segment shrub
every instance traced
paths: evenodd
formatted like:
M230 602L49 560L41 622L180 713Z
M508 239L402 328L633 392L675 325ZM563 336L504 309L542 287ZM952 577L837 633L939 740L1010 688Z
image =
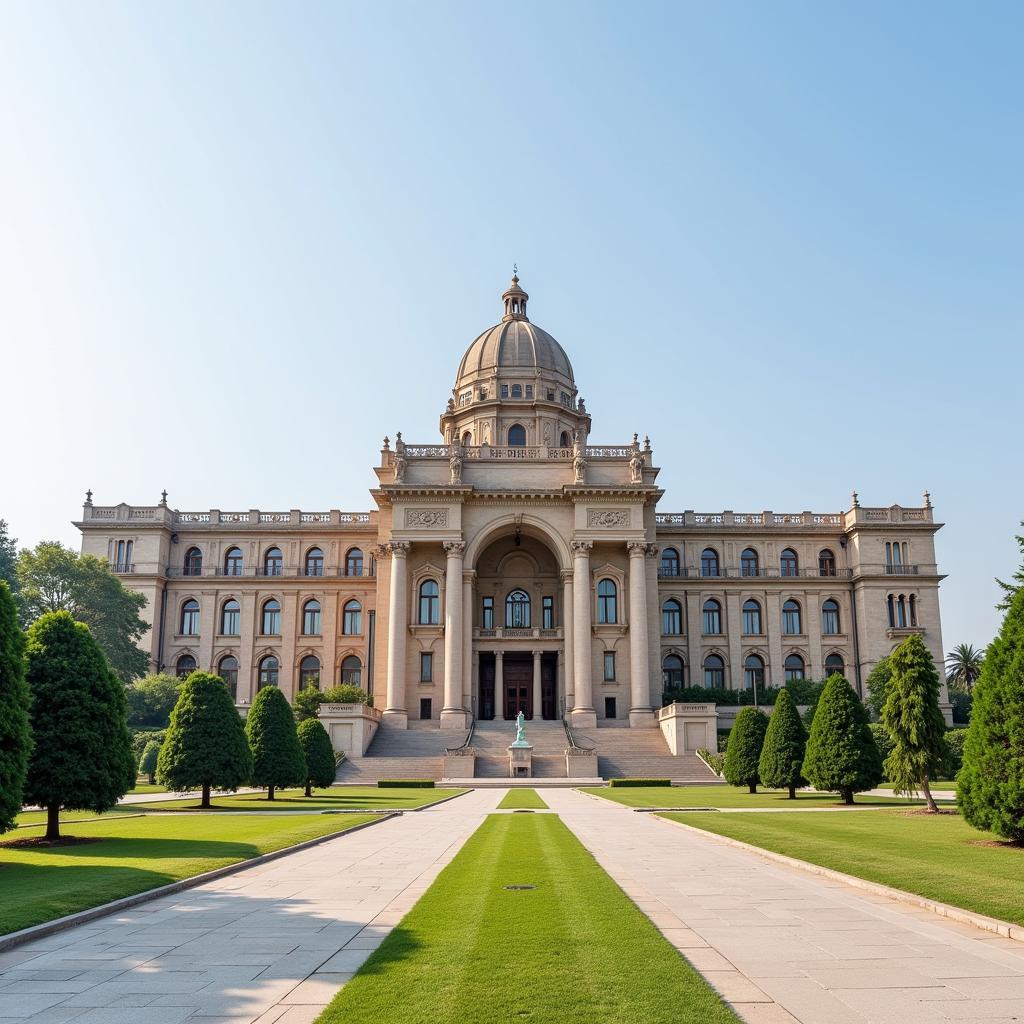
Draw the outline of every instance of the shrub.
M608 786L613 787L671 787L671 780L667 779L643 778L613 778L608 780Z
M136 767L125 722L126 709L124 689L86 625L73 620L69 612L49 612L40 617L27 632L27 678L31 695L30 721L34 742L23 800L47 808L47 840L60 839L59 814L62 807L103 812L115 806L120 798L135 785Z
M868 723L868 712L844 677L835 674L827 681L818 704L807 744L803 773L815 789L839 792L846 804L853 804L853 793L873 788L882 780L882 762Z
M758 771L762 784L773 789L788 789L790 799L795 799L797 787L806 783L801 772L805 748L806 734L797 709L785 687L779 695L767 727L759 760Z
M435 784L434 780L426 779L382 779L377 782L378 788L434 788Z
M967 729L963 728L954 728L947 731L945 735L945 754L942 767L943 778L955 780L963 764L964 751Z
M159 746L163 744L166 734L166 730L133 730L129 727L129 732L131 740L133 758L137 765L150 741L156 742Z
M276 788L299 785L306 780L306 766L297 734L295 718L282 692L275 686L266 686L256 694L246 720L245 731L253 758L251 781L253 785L268 788L267 799L274 800Z
M980 677L974 687L971 721L964 744L963 766L958 776L958 802L965 819L976 828L987 830L1013 841L1024 841L1024 592L1023 588L1012 599L998 634L986 652Z
M865 682L866 694L865 702L874 720L879 720L887 695L889 681L891 677L892 671L888 655L878 661L868 676Z
M193 672L185 681L179 698L171 714L170 723L158 758L157 778L160 783L175 791L202 789L202 807L209 808L211 788L233 790L249 782L252 769L252 757L247 743L243 724L227 688L220 677L206 672Z
M161 745L155 741L151 741L147 744L138 764L138 772L147 776L148 783L151 785L155 784L155 777Z
M305 793L307 797L312 796L312 787L323 788L331 786L336 778L335 754L327 731L317 719L308 719L298 724L297 735L306 764Z
M727 782L735 786L748 785L750 793L755 793L759 781L758 766L768 724L768 716L762 712L753 708L744 708L737 716L731 733L724 764L724 776Z
M724 771L724 754L720 753L713 753L706 748L698 748L697 753L701 758L715 774L721 777Z
M719 753L725 754L727 750L731 730L717 730L718 748Z
M883 776L888 781L884 774L884 762L891 751L892 747L892 739L886 727L880 722L869 723L869 728L873 737L883 763Z
M126 685L126 693L128 712L127 718L129 727L148 729L166 729L170 714L181 692L182 680L172 675L162 673L150 675Z
M29 727L29 691L25 679L25 666L24 657L25 639L18 623L16 605L8 584L0 579L0 834L13 827L15 818L20 810L32 743Z
M321 691L311 688L299 691L293 700L293 707L296 720L300 722L317 717L320 705L324 703L361 704L373 706L372 695L357 686L349 684L343 684Z

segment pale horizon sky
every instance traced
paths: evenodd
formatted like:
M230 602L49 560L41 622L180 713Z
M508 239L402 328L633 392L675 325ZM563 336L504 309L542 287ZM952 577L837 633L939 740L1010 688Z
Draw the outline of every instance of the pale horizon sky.
M6 2L0 45L0 425L7 449L0 478L0 514L23 546L54 538L74 546L85 488L98 504L156 503L164 486L178 509L365 510L383 435L432 444L461 354L478 333L497 320L513 261L530 296L530 316L566 347L601 444L651 435L667 511L841 511L856 488L864 505L917 504L930 489L939 521L943 645L988 643L998 626L996 575L1008 577L1020 561L1013 537L1024 514L1019 417L1024 289L1023 9L1019 4L589 3L173 4Z

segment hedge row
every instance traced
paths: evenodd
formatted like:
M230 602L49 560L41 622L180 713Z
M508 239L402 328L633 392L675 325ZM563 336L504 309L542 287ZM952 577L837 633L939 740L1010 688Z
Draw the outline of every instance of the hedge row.
M378 788L434 788L435 784L434 780L424 779L382 779L377 782Z
M669 779L622 778L621 778L613 778L608 780L609 787L670 787L672 783Z

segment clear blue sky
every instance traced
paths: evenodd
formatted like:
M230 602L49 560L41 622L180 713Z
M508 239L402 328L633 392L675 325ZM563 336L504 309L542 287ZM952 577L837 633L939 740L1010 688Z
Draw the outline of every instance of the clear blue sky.
M1024 307L1023 7L1018 3L387 4L65 3L4 4L0 52L0 426L6 450L0 484L0 514L23 543L54 537L70 543L86 486L100 503L155 503L163 486L178 509L365 509L383 434L432 443L462 350L499 315L499 297L517 260L535 319L569 350L600 444L651 434L669 510L841 510L856 487L864 504L917 504L928 487L946 527L939 535L945 645L988 642L996 626L994 575L1010 573L1019 560L1012 536L1024 512L1020 417Z

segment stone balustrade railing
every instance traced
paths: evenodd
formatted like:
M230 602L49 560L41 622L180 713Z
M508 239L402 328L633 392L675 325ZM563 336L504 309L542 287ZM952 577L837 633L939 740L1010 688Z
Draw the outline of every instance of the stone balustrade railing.
M809 511L794 513L780 513L769 510L755 513L737 513L729 510L716 513L700 513L689 510L677 513L656 513L656 525L664 527L672 526L710 528L728 527L811 528L833 528L846 529L856 525L879 524L933 523L933 507L907 508L896 506L885 508L870 508L858 506L846 512L834 513L816 513Z
M572 461L575 450L571 447L558 447L541 445L506 447L484 444L479 446L467 446L462 448L462 456L466 461L506 460L529 460ZM583 450L587 460L628 460L632 453L630 445L614 446L588 446ZM449 459L451 452L450 447L443 445L429 445L405 444L404 455L407 459ZM649 463L650 450L642 450L645 460Z
M83 511L83 522L123 522L164 524L170 526L194 526L199 527L225 525L238 526L264 526L273 525L310 527L325 526L363 526L371 524L370 512L344 512L337 510L322 512L304 512L297 510L282 512L264 512L256 509L243 512L213 510L201 512L177 511L166 506L134 507L123 504L115 506L95 506L87 503Z

